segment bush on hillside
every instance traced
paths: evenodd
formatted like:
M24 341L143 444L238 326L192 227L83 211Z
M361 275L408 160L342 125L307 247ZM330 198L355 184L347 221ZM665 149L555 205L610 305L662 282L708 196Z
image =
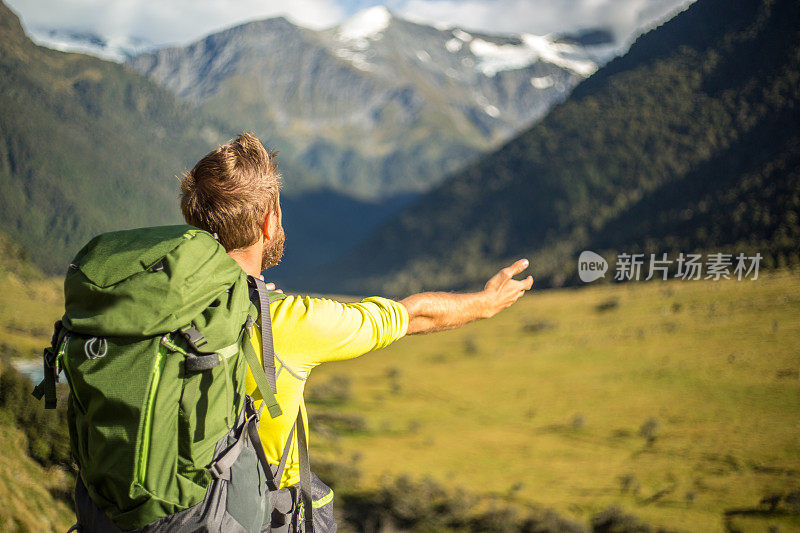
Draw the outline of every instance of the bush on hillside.
M28 441L28 455L44 466L58 465L73 470L70 452L69 435L67 423L66 402L61 401L57 410L44 410L44 403L33 397L31 393L33 387L29 380L10 365L1 365L0 370L0 409L5 410L26 436Z

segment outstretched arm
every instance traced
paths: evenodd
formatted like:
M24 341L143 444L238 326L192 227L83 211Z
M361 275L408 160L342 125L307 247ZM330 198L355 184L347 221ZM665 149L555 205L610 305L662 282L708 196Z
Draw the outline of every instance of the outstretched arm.
M474 320L492 317L512 304L532 287L533 280L531 276L521 280L514 280L513 276L525 270L529 264L526 259L521 259L500 271L487 282L483 291L472 293L425 292L410 296L400 301L406 308L409 316L407 334L419 334L456 328Z

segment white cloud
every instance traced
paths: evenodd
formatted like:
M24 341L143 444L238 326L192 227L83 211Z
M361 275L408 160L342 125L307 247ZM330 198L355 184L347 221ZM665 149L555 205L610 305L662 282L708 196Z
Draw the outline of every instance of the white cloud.
M8 0L13 9L19 13L28 29L54 28L94 33L111 42L124 42L132 38L140 38L157 45L186 43L231 26L249 21L283 15L298 24L312 28L330 27L345 19L351 0L174 0L157 2L145 0ZM457 26L490 33L532 33L541 35L553 32L568 32L583 28L606 27L613 29L618 39L626 39L639 28L648 27L656 20L689 4L693 0L385 0L386 4L399 15L428 24ZM373 4L370 0L359 4Z
M299 24L314 28L328 27L343 19L345 9L335 0L173 0L157 2L142 0L9 0L9 4L21 17L25 26L29 28L55 28L91 32L110 40L124 40L129 37L142 38L155 44L186 43L231 26L250 21L282 15Z
M396 7L399 13L410 19L422 22L435 22L458 26L476 31L512 33L531 33L541 35L549 33L571 32L579 29L601 27L610 28L618 39L623 40L628 38L640 28L646 28L668 15L689 5L694 0L470 0L407 0Z

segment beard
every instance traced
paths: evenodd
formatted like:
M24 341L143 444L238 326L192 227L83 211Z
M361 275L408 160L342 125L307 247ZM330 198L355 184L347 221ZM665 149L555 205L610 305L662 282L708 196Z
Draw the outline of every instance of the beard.
M267 243L266 242L262 253L261 271L280 263L284 252L285 236L283 227L280 227L277 235Z

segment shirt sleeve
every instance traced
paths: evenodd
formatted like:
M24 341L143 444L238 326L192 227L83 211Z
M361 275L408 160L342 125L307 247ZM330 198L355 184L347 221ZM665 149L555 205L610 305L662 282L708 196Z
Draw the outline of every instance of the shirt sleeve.
M344 303L329 299L304 296L287 296L287 298L271 303L271 312L273 324L275 351L287 364L304 373L324 362L350 359L386 346L405 335L408 327L408 314L405 306L400 303L386 298L373 296L356 303Z

